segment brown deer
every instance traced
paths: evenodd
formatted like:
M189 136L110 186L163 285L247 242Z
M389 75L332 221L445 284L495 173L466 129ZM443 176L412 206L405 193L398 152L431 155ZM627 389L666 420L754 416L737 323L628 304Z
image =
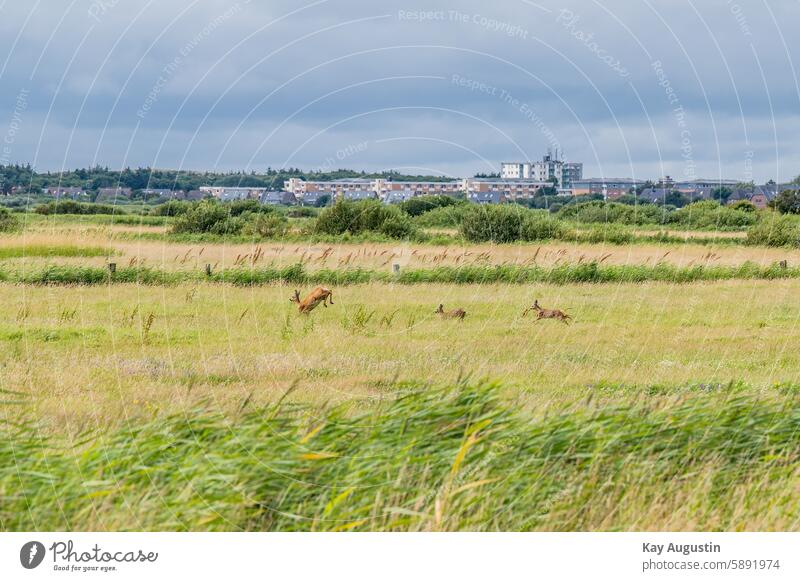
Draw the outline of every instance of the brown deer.
M456 319L463 320L467 314L465 310L460 308L446 311L444 309L443 304L440 304L434 314L438 314L444 319Z
M525 309L522 316L526 316L529 311L533 310L537 311L537 317L536 321L543 319L556 319L566 324L569 324L569 320L572 320L571 315L567 314L560 310L552 309L544 309L540 307L536 299L532 306Z
M321 303L327 308L329 301L332 306L334 304L332 300L332 291L323 287L317 287L303 300L300 299L300 294L299 290L294 290L294 296L288 300L297 303L300 314L308 314Z

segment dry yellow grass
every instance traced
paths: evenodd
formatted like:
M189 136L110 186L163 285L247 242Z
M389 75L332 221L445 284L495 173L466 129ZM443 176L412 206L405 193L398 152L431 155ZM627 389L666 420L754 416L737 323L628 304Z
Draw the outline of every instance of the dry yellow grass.
M408 243L386 244L374 243L360 244L285 243L263 242L248 244L177 243L170 241L128 241L115 238L110 230L94 229L83 231L36 232L0 237L0 247L59 246L68 241L73 245L106 247L115 251L114 260L121 265L145 265L169 270L202 269L205 264L212 264L216 269L242 265L288 265L303 261L308 268L389 268L394 262L404 267L452 266L480 264L536 264L547 266L569 263L598 261L607 264L652 264L667 262L680 266L707 265L739 265L747 261L765 266L785 259L791 264L800 264L800 250L732 245L652 244L620 245L560 243L505 245L434 246ZM100 266L107 262L103 257L72 257L32 258L28 257L5 262L10 266L41 266L45 264L93 265Z

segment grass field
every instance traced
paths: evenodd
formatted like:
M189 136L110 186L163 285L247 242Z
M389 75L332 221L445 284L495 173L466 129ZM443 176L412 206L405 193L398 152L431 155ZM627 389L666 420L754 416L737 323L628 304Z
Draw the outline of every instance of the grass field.
M254 245L139 243L117 239L117 226L86 230L60 216L60 225L0 237L0 271L21 274L0 284L0 529L135 530L797 530L800 523L800 326L800 278L625 282L428 283L399 284L382 279L334 286L334 305L303 318L289 299L296 285L265 281L252 287L186 277L140 284L102 279L106 261L163 269L164 273L198 272L214 258L216 271L239 264L245 269L296 265L300 254L308 272L365 268L388 271L385 255L395 251L405 273L410 269L511 267L571 268L592 259L614 268L740 267L746 260L765 268L781 259L798 264L796 251L737 246L490 245L448 249L398 244L337 245L325 256L326 246L265 245L253 261ZM94 284L31 284L37 272L52 266L99 269L101 278ZM544 307L564 309L575 318L572 325L520 316L536 297ZM465 321L442 320L433 314L438 303L467 310Z

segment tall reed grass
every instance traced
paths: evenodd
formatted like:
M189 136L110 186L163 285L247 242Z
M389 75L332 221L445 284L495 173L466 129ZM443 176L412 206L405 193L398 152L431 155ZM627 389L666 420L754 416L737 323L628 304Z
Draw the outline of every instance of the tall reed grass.
M385 403L370 402L358 411L351 405L327 409L280 403L248 411L246 399L237 415L229 417L205 408L163 418L134 420L126 429L84 436L71 443L46 437L29 421L4 426L0 443L0 524L3 530L426 530L601 530L714 528L724 530L796 528L799 502L796 490L800 452L800 409L796 397L773 401L735 392L677 403L668 409L654 409L641 404L601 410L586 406L533 419L497 396L498 386L460 386L455 388L411 390Z

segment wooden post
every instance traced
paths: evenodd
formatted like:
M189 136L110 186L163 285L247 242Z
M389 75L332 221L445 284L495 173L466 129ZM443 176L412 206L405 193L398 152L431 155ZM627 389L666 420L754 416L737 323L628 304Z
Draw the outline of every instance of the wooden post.
M205 268L206 276L210 277L212 274L212 269L211 264L206 264Z

